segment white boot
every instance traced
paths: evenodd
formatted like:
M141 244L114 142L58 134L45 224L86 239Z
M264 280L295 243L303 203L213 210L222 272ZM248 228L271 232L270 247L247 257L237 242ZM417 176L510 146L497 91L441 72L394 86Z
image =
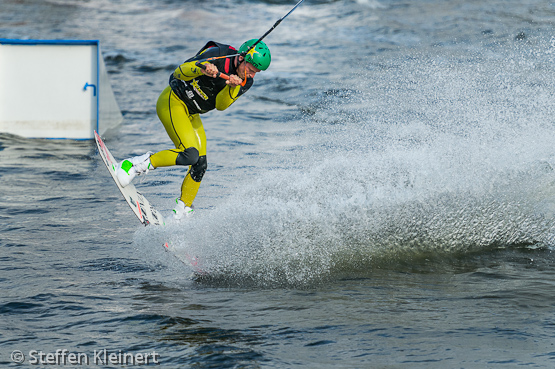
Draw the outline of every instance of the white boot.
M128 185L138 175L145 174L154 169L150 161L150 156L154 153L148 152L143 155L130 158L125 160L118 164L116 171L116 175L121 186L124 187Z
M176 206L173 210L174 214L174 219L179 220L183 218L184 217L189 217L193 215L194 210L193 206L190 207L185 205L184 202L179 199L176 199Z

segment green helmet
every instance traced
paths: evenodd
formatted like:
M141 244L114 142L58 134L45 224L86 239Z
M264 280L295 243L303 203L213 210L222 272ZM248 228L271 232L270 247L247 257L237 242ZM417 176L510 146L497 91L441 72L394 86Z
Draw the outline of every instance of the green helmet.
M252 39L247 41L242 44L239 50L240 53L247 53L245 56L245 60L257 68L261 70L265 70L269 67L271 60L271 56L270 51L268 47L264 42L260 41L256 45L253 49L249 51L250 47L255 44L259 40L255 39Z

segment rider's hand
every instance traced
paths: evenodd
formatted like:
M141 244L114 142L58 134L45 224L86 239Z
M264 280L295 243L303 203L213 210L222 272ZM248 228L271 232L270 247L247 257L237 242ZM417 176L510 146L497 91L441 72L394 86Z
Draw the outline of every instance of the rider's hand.
M242 84L243 80L239 77L236 75L230 75L229 78L226 82L229 86L233 88Z
M206 68L205 69L201 69L202 73L210 77L214 77L213 78L217 77L217 76L219 72L217 68L214 64L208 63L204 64Z

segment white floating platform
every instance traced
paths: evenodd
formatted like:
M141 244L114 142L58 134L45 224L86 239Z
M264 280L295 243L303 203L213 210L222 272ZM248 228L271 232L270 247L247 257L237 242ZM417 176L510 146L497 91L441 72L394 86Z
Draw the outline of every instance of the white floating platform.
M95 130L101 134L110 128L117 126L123 119L109 82L98 40L21 40L0 38L0 132L9 133L31 138L52 138L93 139Z

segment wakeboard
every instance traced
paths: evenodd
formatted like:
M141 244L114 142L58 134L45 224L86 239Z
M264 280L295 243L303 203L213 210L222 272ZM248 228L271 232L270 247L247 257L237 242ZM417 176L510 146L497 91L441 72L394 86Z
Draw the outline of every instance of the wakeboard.
M163 225L164 221L162 216L149 202L141 193L137 191L134 185L130 184L125 187L121 186L116 176L117 162L96 131L94 133L97 146L101 157L117 186L128 204L141 223L144 225Z
M140 192L138 192L133 184L122 187L119 182L116 175L116 171L118 164L101 138L96 131L94 131L96 143L101 157L117 186L128 204L141 223L146 226L149 225L165 225L163 217L149 202ZM166 250L170 252L179 260L185 264L191 266L197 276L206 275L206 273L201 267L197 258L184 253L182 258L179 256L168 242L163 245Z

